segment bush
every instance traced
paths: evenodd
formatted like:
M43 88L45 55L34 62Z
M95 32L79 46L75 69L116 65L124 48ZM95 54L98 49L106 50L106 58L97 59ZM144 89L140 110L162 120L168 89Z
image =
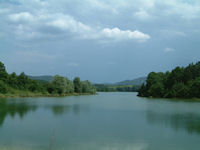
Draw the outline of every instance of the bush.
M5 94L8 92L8 89L6 84L2 81L0 81L0 93Z

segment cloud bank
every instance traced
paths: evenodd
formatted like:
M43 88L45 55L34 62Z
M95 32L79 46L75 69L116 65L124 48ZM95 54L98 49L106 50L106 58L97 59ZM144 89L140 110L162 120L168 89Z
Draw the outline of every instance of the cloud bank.
M14 26L16 31L16 35L20 38L30 39L34 38L50 36L51 33L53 37L58 36L61 34L71 34L73 37L81 39L91 39L109 41L126 41L124 40L145 41L149 39L150 39L150 35L149 35L137 30L132 31L130 30L124 30L117 28L119 27L111 28L107 28L91 26L81 22L75 19L71 16L67 14L58 13L50 14L44 14L46 13L38 14L32 14L29 12L21 12L17 13L11 14L9 16L9 20L14 23L13 26ZM47 32L45 31L50 31L50 30L55 32Z

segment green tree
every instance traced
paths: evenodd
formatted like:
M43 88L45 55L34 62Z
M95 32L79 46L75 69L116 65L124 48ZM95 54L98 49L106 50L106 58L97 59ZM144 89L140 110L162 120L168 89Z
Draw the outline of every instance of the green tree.
M26 88L27 84L29 84L29 80L27 76L26 76L24 72L22 72L18 77L18 86L19 88L24 90L28 88L27 87Z
M18 78L16 74L17 73L13 73L9 75L8 83L9 85L10 86L17 89L18 87L18 79L16 78Z
M77 93L81 93L82 91L82 85L79 77L75 77L73 81L74 85L74 92Z
M156 82L149 88L148 93L150 93L151 96L156 97L163 97L164 93L164 84L163 86L162 82Z
M139 91L138 95L140 96L167 97L176 97L181 98L196 97L200 97L200 62L199 62L195 64L191 64L184 68L185 67L177 67L170 72L169 71L165 73L157 73L153 72L149 73L147 80L145 85L142 85Z
M6 94L8 91L8 89L6 85L3 81L0 81L0 93L2 94Z
M6 69L3 63L1 61L0 63L0 80L4 81L6 83L8 79L8 72L7 74Z
M63 94L67 93L67 79L64 77L57 75L56 75L51 83L53 88L53 93Z
M66 92L67 94L72 93L74 93L74 85L72 81L70 81L67 77L66 79L67 88Z
M93 86L92 85L87 79L86 81L82 81L82 93L92 93L92 94L96 92L96 88Z
M175 97L181 98L184 97L188 97L189 95L189 90L187 86L183 84L185 83L181 82L179 83L177 83L172 87L171 92L172 95L170 96Z
M27 86L28 86L28 90L32 92L41 92L42 91L42 87L39 82L35 81L31 81Z
M190 96L193 97L200 98L200 77L196 78L196 79L191 81L190 86L191 84L190 91Z

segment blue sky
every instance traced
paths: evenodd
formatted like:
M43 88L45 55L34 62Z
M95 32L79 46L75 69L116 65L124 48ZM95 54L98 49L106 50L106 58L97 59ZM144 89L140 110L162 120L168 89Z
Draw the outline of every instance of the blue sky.
M165 71L173 69L176 65L185 66L190 63L199 61L200 53L199 45L200 41L200 1L192 0L168 0L166 1L160 0L95 0L0 0L0 59L6 66L9 73L14 72L19 73L23 71L27 74L32 75L53 75L58 74L70 77L80 76L83 80L88 79L94 82L113 82L145 76L152 71Z

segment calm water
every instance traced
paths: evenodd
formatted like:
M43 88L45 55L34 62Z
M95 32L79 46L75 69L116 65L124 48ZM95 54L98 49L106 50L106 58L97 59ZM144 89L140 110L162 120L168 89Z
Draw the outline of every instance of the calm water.
M200 148L200 102L193 102L169 100L153 99L140 98L135 95L138 93L99 93L98 95L86 96L75 96L63 98L23 98L0 100L0 150L190 150L196 150Z

